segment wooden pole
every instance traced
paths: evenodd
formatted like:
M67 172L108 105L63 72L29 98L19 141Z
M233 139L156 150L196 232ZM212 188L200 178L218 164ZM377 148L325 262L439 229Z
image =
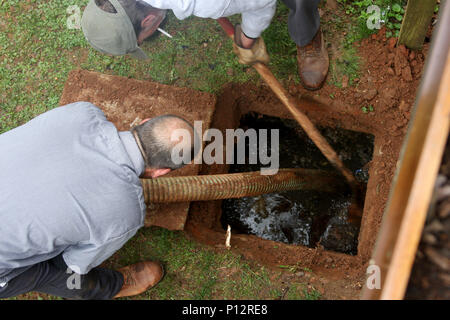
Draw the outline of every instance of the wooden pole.
M406 208L396 244L393 251L393 255L382 292L381 299L385 300L402 299L405 293L424 223L434 187L449 131L450 107L450 53L447 59L447 63L443 81L441 85L438 98L426 137L424 147L420 155L417 171Z
M399 36L399 44L403 44L409 48L415 50L421 49L436 5L436 0L409 0L407 6Z

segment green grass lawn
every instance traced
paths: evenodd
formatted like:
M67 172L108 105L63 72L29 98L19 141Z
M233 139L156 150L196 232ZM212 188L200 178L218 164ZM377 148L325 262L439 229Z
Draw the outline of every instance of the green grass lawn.
M285 277L284 272L271 270L253 262L247 261L243 258L227 250L212 251L212 249L187 239L183 232L172 232L155 227L142 230L119 252L108 261L110 267L126 265L138 261L148 259L155 259L164 262L166 274L164 280L153 289L131 299L279 299L282 295L286 286L280 279ZM314 290L308 290L306 285L301 283L291 285L290 299L302 299L319 298L320 294Z

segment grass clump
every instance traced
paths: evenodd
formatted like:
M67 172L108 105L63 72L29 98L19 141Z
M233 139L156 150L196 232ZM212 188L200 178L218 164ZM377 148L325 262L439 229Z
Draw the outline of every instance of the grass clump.
M349 38L349 43L365 38L377 32L382 25L386 26L386 37L398 37L407 2L406 0L362 0L358 1L348 0L336 0L344 6L346 14L351 16L355 19L355 23L353 27L353 37Z
M335 86L340 88L343 87L343 79L346 78L347 80L348 86L353 86L355 79L359 78L361 61L360 57L357 54L356 50L354 46L351 47L343 47L341 51L339 56L334 60L330 61L330 70L329 74L330 80Z

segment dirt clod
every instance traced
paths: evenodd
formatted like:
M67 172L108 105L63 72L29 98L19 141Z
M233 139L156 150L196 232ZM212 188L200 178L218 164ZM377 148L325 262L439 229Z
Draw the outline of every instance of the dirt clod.
M377 95L378 91L375 89L371 89L369 90L364 94L363 98L368 101L372 100Z

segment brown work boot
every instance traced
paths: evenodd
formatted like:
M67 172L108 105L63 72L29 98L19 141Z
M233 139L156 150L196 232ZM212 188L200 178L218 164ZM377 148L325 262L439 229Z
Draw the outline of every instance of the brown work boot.
M312 41L307 46L297 46L297 58L300 78L304 87L309 90L315 90L320 89L327 75L329 66L329 57L320 27Z
M151 261L144 261L146 262L141 262L128 266L122 268L118 270L124 277L124 283L120 291L113 297L115 298L131 296L140 294L144 292L150 288L154 286L163 278L164 272L162 265L160 263Z

